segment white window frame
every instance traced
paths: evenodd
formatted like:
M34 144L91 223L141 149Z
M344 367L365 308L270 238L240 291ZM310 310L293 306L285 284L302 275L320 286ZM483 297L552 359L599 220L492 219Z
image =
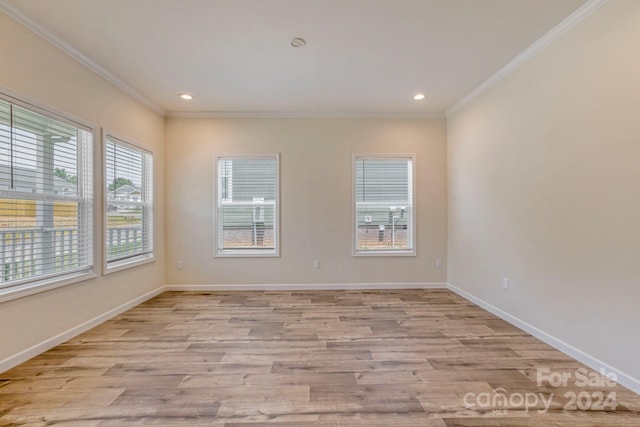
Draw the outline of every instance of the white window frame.
M0 85L0 99L37 113L82 129L91 134L92 138L90 146L93 155L88 157L89 164L87 168L89 173L85 178L91 180L90 187L90 195L83 201L88 207L88 219L92 223L87 232L91 243L87 246L89 253L87 258L91 261L87 267L77 271L56 273L38 278L18 280L8 286L0 288L0 303L70 285L86 281L97 277L95 270L96 263L95 234L97 215L95 208L95 203L97 167L96 157L97 153L96 146L99 134L97 126L80 118L47 105L41 102L13 91Z
M216 154L214 160L214 245L214 257L240 257L244 258L251 257L280 257L280 157L279 153L252 153L250 154ZM221 183L218 178L218 164L220 159L227 160L275 159L276 167L276 190L274 206L274 249L270 251L245 249L236 250L230 249L226 250L219 248L219 240L221 228L219 222L219 211L221 203ZM247 204L252 205L249 201Z
M155 157L153 149L110 131L103 128L102 135L102 174L103 178L101 182L103 195L103 243L102 247L103 257L103 276L116 272L146 264L151 263L156 261L155 254L155 228L156 202L155 191L156 187L155 182L156 169L155 162ZM115 261L107 261L108 249L107 250L108 235L108 192L106 188L109 177L107 177L107 139L112 140L121 145L133 150L142 152L151 155L152 172L151 183L151 209L147 211L143 224L143 228L150 226L151 250L151 254L144 254L121 260ZM146 187L142 191L149 191ZM146 204L141 201L140 205Z
M417 206L416 199L416 154L382 154L358 153L352 155L352 252L352 256L356 257L383 256L416 256L417 252L416 229ZM412 247L408 249L374 250L359 250L357 246L357 235L358 231L357 216L356 181L356 162L361 159L379 159L404 159L411 160L412 164L410 183L412 188L410 192L412 213L411 218L411 237Z

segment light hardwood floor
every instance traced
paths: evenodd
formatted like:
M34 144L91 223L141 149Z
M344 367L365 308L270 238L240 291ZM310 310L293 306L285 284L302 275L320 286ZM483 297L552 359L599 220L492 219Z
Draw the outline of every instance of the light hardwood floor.
M220 292L213 293L167 292L7 372L0 374L0 425L130 426L134 425L241 426L256 425L311 426L640 426L640 396L618 386L579 387L576 371L585 366L446 290L400 290L396 291ZM546 373L571 375L565 386L554 387L545 380L537 384L538 369L547 369ZM574 393L583 407L591 400L591 410L566 410ZM615 411L606 406L601 411L597 401L611 393L615 396ZM541 398L552 402L546 413Z

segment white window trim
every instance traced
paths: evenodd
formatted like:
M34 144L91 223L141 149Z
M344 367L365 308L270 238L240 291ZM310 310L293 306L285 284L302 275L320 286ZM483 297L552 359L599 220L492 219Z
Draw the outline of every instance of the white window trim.
M153 149L140 143L134 142L127 138L106 129L102 129L101 141L102 149L102 176L100 183L102 194L102 254L103 261L102 270L102 274L106 275L151 263L156 262L155 251L156 236L155 232L156 226L156 175L155 154ZM107 241L107 225L108 221L107 214L108 201L107 200L108 194L104 187L108 178L106 177L107 169L106 163L107 159L106 147L107 138L114 139L119 143L135 150L145 151L151 155L153 167L152 174L152 198L153 202L152 217L152 253L112 262L110 266L107 257L106 243Z
M89 272L78 272L56 277L9 287L0 291L0 303L51 290L89 280L98 277L96 273L93 270Z
M214 165L213 169L214 173L214 204L213 208L214 228L214 248L213 252L215 258L274 258L280 256L280 153L248 153L246 154L216 154L214 157ZM219 250L218 245L219 230L218 221L218 194L219 190L218 173L218 164L220 158L225 159L240 159L244 160L268 158L275 158L276 164L276 188L274 218L274 250L268 252L260 250Z
M417 256L417 242L416 238L417 234L416 230L417 222L416 179L417 171L415 154L403 154L393 153L389 154L369 153L354 153L352 156L352 244L352 256L356 257L403 256ZM412 248L405 250L371 250L365 251L357 249L357 218L356 195L356 159L395 159L397 158L404 159L411 159L412 163L412 205L411 228Z
M0 303L9 301L62 287L87 281L96 278L97 255L95 250L96 234L96 228L98 213L94 208L92 221L94 225L90 231L94 245L92 249L91 266L84 270L58 275L54 277L46 277L39 280L18 284L0 289ZM84 128L92 134L93 163L92 167L93 171L93 201L95 207L96 191L99 182L96 178L98 170L96 158L98 151L96 147L99 131L97 126L85 120L2 86L0 86L0 99L49 117L74 126Z

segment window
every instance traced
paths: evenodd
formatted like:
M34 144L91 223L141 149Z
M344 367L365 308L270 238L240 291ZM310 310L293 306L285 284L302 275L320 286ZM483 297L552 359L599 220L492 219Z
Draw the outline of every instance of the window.
M93 262L92 237L92 148L93 134L90 128L15 100L0 99L0 295L15 295L70 280L92 272Z
M415 157L411 155L387 155L383 156L371 155L355 155L354 160L354 255L415 255L414 234L414 173Z
M279 157L276 153L268 155L238 155L218 156L216 160L217 178L216 241L216 256L279 256L278 237L279 214L278 209L278 169Z
M153 158L152 153L124 140L105 133L105 227L105 271L110 272L153 260Z

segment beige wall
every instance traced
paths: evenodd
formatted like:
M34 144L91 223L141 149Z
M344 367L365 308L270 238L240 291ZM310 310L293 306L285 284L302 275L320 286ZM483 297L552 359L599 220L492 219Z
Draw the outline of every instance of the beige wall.
M448 278L449 282L634 377L640 378L640 179L640 1L616 0L607 4L464 109L448 117L448 173L449 199ZM511 290L502 291L502 277L511 279Z
M154 148L156 163L156 263L0 304L0 361L163 285L222 284L423 283L448 281L507 312L639 379L640 338L638 302L640 298L640 167L640 58L637 43L640 38L640 2L633 0L612 1L465 108L443 120L347 119L167 119L154 113L1 13L0 19L0 86ZM278 151L281 155L281 254L280 258L236 259L213 258L213 161L215 153L245 153ZM416 153L417 159L417 257L351 257L351 154L356 153ZM448 272L436 268L434 261L448 253ZM509 292L500 287L503 276L512 280ZM97 234L97 260L101 259L101 236ZM176 260L184 260L184 270L175 270ZM313 259L321 260L321 269L313 270ZM164 139L167 143L166 181Z
M167 199L172 201L167 206L167 284L264 284L387 283L445 282L445 271L435 267L436 258L444 258L446 251L446 153L444 119L426 120L339 119L167 119ZM281 256L277 258L214 258L213 228L214 196L214 156L218 153L267 153L280 152L281 236ZM415 153L417 157L417 257L352 257L352 190L352 153ZM178 260L184 260L184 269L179 271L175 267ZM320 259L321 269L313 269L313 259Z
M68 56L0 12L0 86L23 95L52 108L72 115L151 147L155 152L157 209L156 216L156 251L158 259L155 263L111 275L6 302L0 303L0 361L162 286L164 280L164 118L143 106ZM97 271L101 272L102 240L99 232L96 241L98 266ZM95 207L101 212L102 202L98 196ZM99 135L94 147L100 148ZM97 225L101 228L101 215Z

